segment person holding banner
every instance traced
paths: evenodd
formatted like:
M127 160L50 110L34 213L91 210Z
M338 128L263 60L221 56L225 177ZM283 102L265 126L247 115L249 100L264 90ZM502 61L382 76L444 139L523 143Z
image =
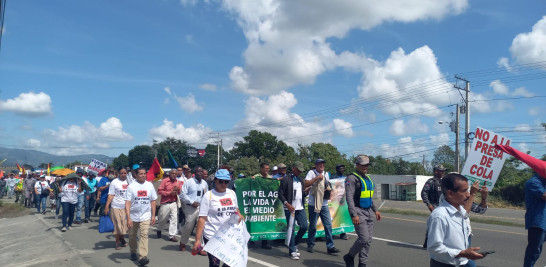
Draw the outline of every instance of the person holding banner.
M359 155L356 159L355 163L356 171L346 177L345 195L349 213L352 219L358 238L354 243L348 253L343 256L346 266L354 266L354 257L359 255L359 262L358 266L366 266L368 259L368 255L371 244L374 224L374 217L377 221L381 221L381 215L373 203L373 193L376 186L368 173L370 162L368 157L364 155Z
M307 244L307 252L314 253L315 237L318 218L320 215L326 238L327 254L334 254L340 252L334 245L332 230L332 221L328 206L329 195L331 192L331 186L329 186L329 174L324 170L325 162L324 160L319 158L315 160L315 169L308 172L305 179L305 187L312 186L311 193L309 196L308 208L309 216L309 228Z
M308 228L308 223L305 211L305 202L304 184L298 176L305 171L302 162L295 162L292 168L292 174L284 176L284 177L281 181L278 192L278 196L284 206L284 210L287 222L288 228L291 232L286 234L288 239L290 235L288 247L289 247L289 255L292 260L299 260L300 255L297 247ZM300 227L296 236L294 236L295 232L295 220Z
M196 254L202 250L201 241L202 238L205 244L216 235L216 233L221 226L229 220L232 214L238 214L240 223L244 218L240 213L238 208L237 199L235 192L227 188L231 179L229 171L224 169L219 169L215 174L215 188L205 193L202 199L199 212L199 219L197 225L196 236L194 244L192 248L192 253ZM220 260L208 252L209 267L216 267L220 266ZM223 267L230 267L224 263Z

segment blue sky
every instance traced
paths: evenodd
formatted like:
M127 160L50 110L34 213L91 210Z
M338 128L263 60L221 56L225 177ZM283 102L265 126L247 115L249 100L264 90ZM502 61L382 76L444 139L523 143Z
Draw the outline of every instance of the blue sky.
M455 136L446 124L436 122L453 120L454 104L461 102L461 95L453 87L455 73L467 78L471 87L471 130L480 126L512 138L514 147L540 156L546 153L545 107L546 91L543 86L546 75L546 4L542 1L528 1L524 4L513 1L416 0L364 1L199 1L195 0L121 1L8 1L0 57L0 147L34 149L60 155L98 153L113 156L128 152L133 146L171 137L185 140L199 148L211 142L210 132L219 132L227 150L251 129L270 132L293 146L315 142L331 142L347 155L364 154L420 160L424 154L430 161L434 148L444 144L453 145Z

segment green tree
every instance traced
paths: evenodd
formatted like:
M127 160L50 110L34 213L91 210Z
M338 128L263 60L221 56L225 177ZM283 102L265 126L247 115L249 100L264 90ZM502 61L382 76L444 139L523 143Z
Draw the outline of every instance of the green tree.
M133 167L131 166L133 165L129 166L129 158L123 153L116 157L118 158L113 159L112 164L111 164L113 168L117 170L118 169L121 167Z
M128 162L130 166L135 165L133 164L138 164L145 167L146 169L150 168L152 163L154 159L154 152L151 146L143 145L139 145L130 150L128 154Z
M252 130L247 136L243 137L243 141L237 142L235 143L233 148L230 153L234 159L245 157L255 157L261 160L270 162L281 156L295 156L295 150L282 141L276 139L277 137L269 133Z
M326 160L325 166L325 170L333 174L336 170L335 167L337 164L341 164L345 165L346 169L346 174L354 171L354 163L349 160L345 154L341 154L336 147L331 144L325 143L313 143L310 145L303 145L301 144L298 146L299 158L302 162L306 168L310 168L314 166L314 161L319 158Z
M249 177L259 172L260 168L259 169L260 162L258 158L251 156L253 157L244 157L237 159L233 159L227 162L227 165L233 168L235 174L237 175L241 173L248 177Z
M432 165L441 164L446 168L448 172L455 171L456 171L454 166L456 156L455 152L450 146L444 145L442 146L441 146L434 152L434 156L432 161Z

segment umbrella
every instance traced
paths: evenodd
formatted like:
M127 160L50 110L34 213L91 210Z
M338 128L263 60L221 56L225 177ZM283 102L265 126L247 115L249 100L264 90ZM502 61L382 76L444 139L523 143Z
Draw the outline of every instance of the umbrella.
M53 166L55 167L51 167L50 170L50 171L54 171L60 169L64 169L64 167L62 166Z
M62 169L58 169L54 171L53 171L50 173L56 175L61 176L65 176L71 173L72 173L76 172L70 169L64 168Z
M82 178L75 174L70 174L65 177L58 179L56 179L54 183L57 183L60 187L66 180L71 179L76 179L76 181L81 180L81 185L83 189L84 190L89 191L91 190L89 186L87 184Z

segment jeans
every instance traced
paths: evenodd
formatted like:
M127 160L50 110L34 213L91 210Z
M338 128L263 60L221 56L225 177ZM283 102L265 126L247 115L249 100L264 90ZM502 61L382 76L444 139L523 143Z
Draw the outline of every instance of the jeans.
M532 227L528 229L528 244L525 251L524 267L532 267L540 257L542 249L545 240L546 230L536 227Z
M6 192L6 187L0 187L0 199L3 198L3 197Z
M13 196L15 187L13 186L8 186L8 198L10 198L10 200Z
M74 218L74 212L77 204L73 204L68 202L61 202L63 207L62 220L63 227L71 226Z
M476 262L474 260L468 259L468 261L466 265L468 267L476 267ZM471 243L472 235L469 235L468 240L469 245L467 246L471 247Z
M314 206L308 206L309 216L309 221L308 242L307 240L308 247L313 248L315 244L316 227L319 215L320 216L324 229L326 240L326 245L328 249L334 248L334 243L332 233L332 225L329 211L328 206L322 206L320 212L321 213L316 214Z
M61 200L61 199L59 196L56 201L56 216L60 215L59 214L60 209L62 205Z
M42 212L45 212L47 204L47 196L42 196L41 194L37 194L36 197L36 204L37 212L40 212L40 205L42 208Z
M85 194L85 219L89 219L91 210L95 207L96 197L96 193ZM89 199L86 198L89 197Z
M81 222L81 213L82 207L84 203L85 196L84 194L80 194L78 197L78 201L76 205L76 222Z
M294 252L296 252L297 246L300 242L308 228L307 216L306 215L305 210L296 210L295 213L295 217L293 229L291 238L289 244L289 252L290 254ZM289 221L291 214L288 210L284 210L288 225ZM299 226L300 227L296 236L295 232L295 225L296 221Z

